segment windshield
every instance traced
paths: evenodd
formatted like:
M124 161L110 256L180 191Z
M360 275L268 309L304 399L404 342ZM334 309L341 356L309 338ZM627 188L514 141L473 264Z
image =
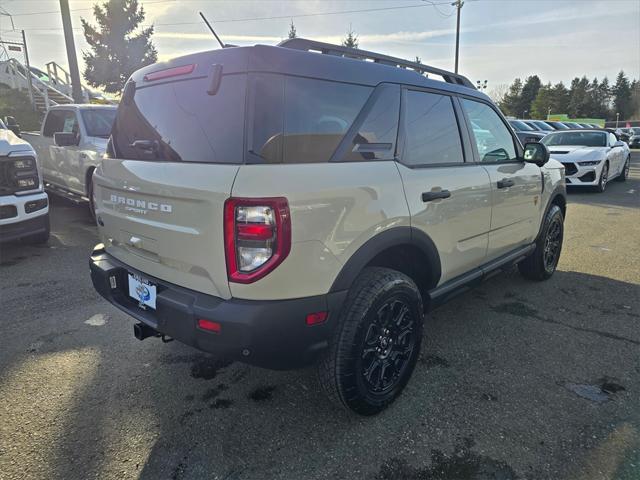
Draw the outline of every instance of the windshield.
M600 132L560 132L549 134L540 141L547 146L580 146L601 147L605 147L607 138L606 133Z
M534 129L528 125L521 121L515 120L509 120L510 125L515 129L513 130L528 131L534 131Z
M542 121L533 121L530 123L532 123L538 127L542 130L547 131L553 131L553 128L544 122Z
M81 114L86 128L87 135L89 136L107 138L110 136L111 131L116 115L116 109L100 108L102 109L97 109L81 110Z

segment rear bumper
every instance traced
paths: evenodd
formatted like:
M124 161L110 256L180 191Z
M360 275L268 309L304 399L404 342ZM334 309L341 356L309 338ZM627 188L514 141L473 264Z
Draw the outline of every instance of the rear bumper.
M92 254L90 262L91 277L95 289L108 301L123 311L159 332L200 350L265 368L278 369L290 369L302 367L314 361L319 354L326 349L346 293L342 292L291 300L253 301L234 299L226 300L177 286L149 276L124 264L105 252L99 244ZM157 285L156 310L140 308L137 302L128 295L128 272L139 275ZM306 326L306 314L328 310L329 316L325 323L313 326ZM205 319L217 322L221 325L220 333L214 333L197 328L197 319Z

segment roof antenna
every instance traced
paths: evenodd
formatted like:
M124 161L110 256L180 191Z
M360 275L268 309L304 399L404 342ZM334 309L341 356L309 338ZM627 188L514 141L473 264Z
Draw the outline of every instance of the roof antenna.
M211 25L202 12L199 12L199 14L209 29L215 37L219 44L220 44L221 48L226 48L226 46L221 40L214 30Z

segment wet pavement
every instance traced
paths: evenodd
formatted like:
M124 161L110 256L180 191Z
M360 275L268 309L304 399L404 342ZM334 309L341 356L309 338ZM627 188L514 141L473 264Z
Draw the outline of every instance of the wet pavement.
M635 153L630 181L611 183L605 193L570 191L564 247L558 271L550 281L532 284L513 271L496 277L437 310L427 319L422 357L405 392L391 408L375 418L358 418L333 408L319 392L312 369L276 373L209 356L175 342L164 344L151 338L141 343L132 336L132 320L99 298L89 281L88 256L97 239L86 209L55 198L52 205L53 236L48 246L9 245L0 247L0 479L60 479L119 478L166 479L313 479L317 478L459 480L512 479L606 479L637 480L640 476L640 153Z

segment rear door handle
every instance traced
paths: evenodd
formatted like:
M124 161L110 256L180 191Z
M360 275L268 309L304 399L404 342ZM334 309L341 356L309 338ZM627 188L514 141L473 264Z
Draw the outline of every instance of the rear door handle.
M444 199L448 198L452 195L451 194L449 190L439 190L441 191L437 191L423 192L421 196L423 202L427 202L432 201L438 199Z
M497 182L497 188L500 189L506 188L514 186L515 182L513 180L506 178Z

